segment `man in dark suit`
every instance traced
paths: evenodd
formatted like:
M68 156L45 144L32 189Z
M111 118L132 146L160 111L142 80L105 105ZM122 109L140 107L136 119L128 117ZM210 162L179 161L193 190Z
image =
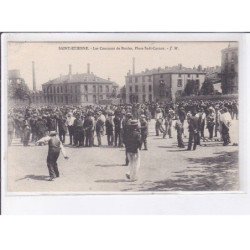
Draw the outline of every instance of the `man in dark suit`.
M114 124L115 132L115 146L117 146L121 147L121 113L119 112L115 112L115 116L113 120Z
M92 113L90 112L88 112L86 119L84 121L83 127L85 132L85 136L86 140L85 145L87 147L92 147L93 145L93 133L94 125L92 117Z
M137 174L140 167L140 158L139 149L141 146L141 138L140 133L138 129L138 121L136 120L131 120L129 125L128 126L128 135L129 135L126 140L126 144L125 144L129 162L129 171L126 175L127 179L133 181L137 180Z
M194 115L197 113L194 110L192 114L192 115L189 120L189 127L188 125L189 133L189 137L188 146L187 150L191 150L192 148L192 143L193 145L193 150L196 150L197 142L198 144L199 128L199 124L198 117Z

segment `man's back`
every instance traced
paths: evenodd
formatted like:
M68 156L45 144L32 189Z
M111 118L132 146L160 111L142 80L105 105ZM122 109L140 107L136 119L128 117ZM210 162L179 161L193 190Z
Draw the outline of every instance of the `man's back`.
M132 153L138 153L138 149L140 146L141 141L140 138L140 133L136 130L131 130L133 131L129 131L128 134L126 141L126 146L127 152Z

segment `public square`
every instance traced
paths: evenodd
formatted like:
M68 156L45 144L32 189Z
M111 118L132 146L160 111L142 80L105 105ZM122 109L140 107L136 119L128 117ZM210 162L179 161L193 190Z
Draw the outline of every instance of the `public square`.
M35 146L34 143L30 143L30 147L23 147L19 140L14 139L12 145L8 149L8 164L7 168L8 182L8 192L77 192L81 193L126 192L197 191L235 191L239 190L238 147L238 120L233 120L230 132L232 142L237 144L224 147L220 141L202 142L202 145L197 147L196 151L188 151L177 147L176 130L172 129L173 138L162 139L162 134L156 137L154 127L155 122L153 119L149 124L148 151L140 150L141 162L141 166L139 172L138 180L134 182L127 180L125 175L128 167L124 166L125 160L125 153L124 148L107 147L106 135L102 137L103 143L103 147L81 148L77 148L68 146L68 138L67 136L65 148L70 159L65 161L61 153L58 160L58 164L61 177L52 182L48 182L48 170L46 164L46 159L48 150L48 146ZM185 135L184 142L187 147L188 136L187 124L185 124Z

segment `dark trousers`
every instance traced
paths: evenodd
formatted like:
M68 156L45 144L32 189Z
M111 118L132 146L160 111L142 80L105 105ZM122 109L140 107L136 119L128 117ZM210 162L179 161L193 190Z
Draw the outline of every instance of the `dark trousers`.
M97 140L98 144L98 146L101 146L102 144L101 140L102 132L100 131L96 131Z
M198 132L196 133L192 131L190 131L189 134L188 149L189 150L191 150L192 149L192 145L193 143L193 150L195 150L197 145L198 139Z
M85 145L87 147L92 147L93 145L93 132L92 131L88 131L86 132Z
M201 134L201 138L204 138L204 132L205 126L205 122L202 122L200 128L201 132L200 130Z
M147 149L147 135L141 135L141 148L143 144L144 145L144 149Z
M75 131L74 138L74 145L79 146L83 146L84 142L84 132L82 131Z
M73 142L74 132L74 127L72 126L68 126L69 136L70 140L70 144L74 143Z
M127 149L126 147L125 152L125 165L128 166L129 162Z
M223 145L225 146L229 144L230 142L229 128L223 123L222 124L222 130L221 134L222 132Z
M159 135L161 124L160 125L157 121L155 125L156 136L160 136Z
M116 145L121 146L121 134L120 130L115 130L115 146L118 146Z
M209 139L212 139L213 137L214 125L208 125L209 137Z
M28 146L30 137L30 131L25 131L23 134L23 141L22 141L24 146Z
M60 131L59 129L59 138L62 143L65 143L65 133L66 135L65 131Z
M59 158L60 151L49 151L47 158L47 165L49 172L50 177L53 178L59 177L59 174L57 162L58 156Z
M178 132L177 131L177 135L178 147L182 147L183 149L184 145L182 137L182 131Z
M114 138L113 134L107 134L107 138L108 144L109 146L113 146L113 142Z

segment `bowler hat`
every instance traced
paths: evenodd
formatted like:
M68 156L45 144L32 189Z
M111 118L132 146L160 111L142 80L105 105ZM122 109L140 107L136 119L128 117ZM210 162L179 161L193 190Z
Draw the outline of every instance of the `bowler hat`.
M57 135L57 132L55 131L50 131L49 136L53 136Z
M138 125L138 121L136 120L131 120L130 123L131 126L137 126Z

